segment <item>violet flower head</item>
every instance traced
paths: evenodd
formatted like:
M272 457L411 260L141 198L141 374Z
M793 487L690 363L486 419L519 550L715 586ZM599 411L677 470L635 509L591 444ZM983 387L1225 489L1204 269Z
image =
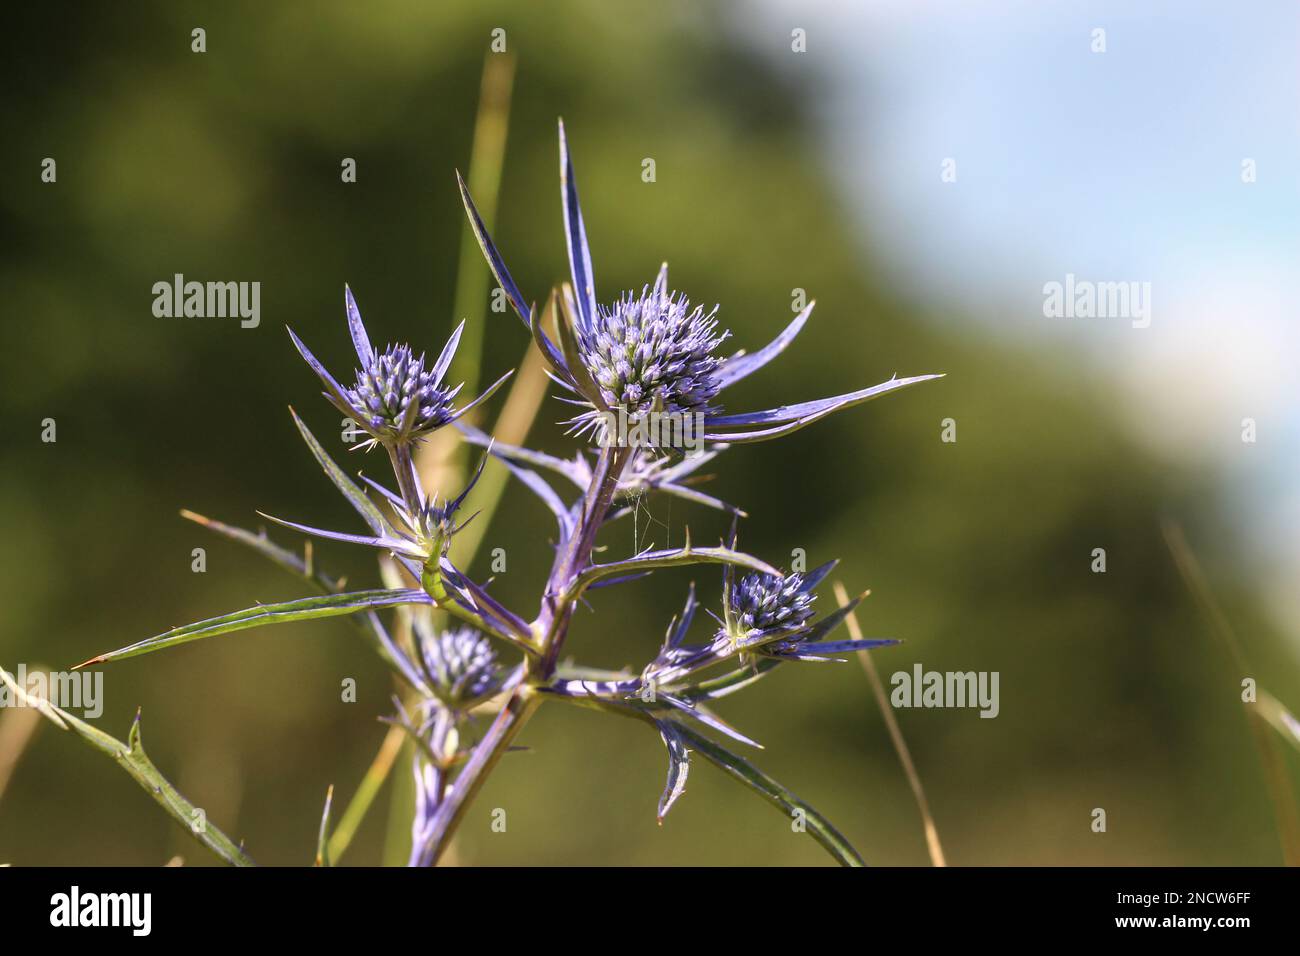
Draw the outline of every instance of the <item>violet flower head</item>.
M776 633L791 634L797 632L814 614L813 604L817 597L810 592L803 574L796 572L782 577L754 572L741 579L728 596L729 616L738 628L743 630L749 639L758 640Z
M458 711L465 710L492 697L502 687L503 675L497 661L496 652L487 638L470 627L465 626L423 636L420 642L420 661L429 681L431 690L447 708Z
M543 331L535 306L530 306L510 274L463 181L459 179L462 198L473 229L496 280L533 336L548 365L551 377L572 395L564 400L587 409L572 420L577 432L598 431L602 415L620 408L631 418L650 410L702 414L705 442L734 443L765 440L788 434L837 411L940 375L896 377L877 385L832 397L749 413L725 415L715 401L720 392L768 364L796 338L812 312L811 302L770 344L751 354L741 351L724 358L713 354L728 335L717 331L716 310L691 309L685 296L668 292L666 263L662 268L651 292L624 293L609 308L598 304L591 258L563 123L559 123L561 192L571 279L556 297L562 316L557 316L558 345Z
M398 440L403 432L421 434L447 423L453 416L452 401L462 387L444 388L432 369L426 368L424 353L417 358L407 345L390 345L385 353L376 356L371 364L357 372L356 384L344 393L353 408L365 410L367 416L364 420L371 433L388 435L391 440Z
M577 351L606 408L623 408L631 420L651 411L706 414L718 410L710 404L721 388L718 372L722 359L713 354L730 333L718 331L717 308L707 313L700 305L692 308L685 295L668 291L666 265L653 286L645 286L640 295L626 293L608 308L597 304L591 325L578 327ZM600 414L593 409L575 419L579 433Z
M836 660L831 655L897 643L889 639L844 640L831 642L824 640L863 599L861 595L819 619L815 619L815 590L839 562L833 560L810 571L776 575L760 572L747 573L737 584L732 567L725 568L723 593L724 619L714 639L714 647L725 646L742 654L752 653L778 660L819 661Z
M345 303L350 333L359 363L355 383L351 388L343 388L313 355L290 328L289 333L296 347L325 385L324 396L372 437L360 447L405 445L455 420L492 395L513 372L508 372L474 400L457 409L452 405L464 384L450 387L444 383L444 377L458 346L464 323L457 327L434 363L429 365L424 354L417 356L407 344L390 345L381 353L373 349L350 289L345 286Z

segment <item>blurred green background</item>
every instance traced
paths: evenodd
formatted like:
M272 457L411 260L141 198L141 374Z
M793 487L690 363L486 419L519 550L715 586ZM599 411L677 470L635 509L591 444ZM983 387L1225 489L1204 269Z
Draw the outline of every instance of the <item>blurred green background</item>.
M255 508L325 527L360 529L298 439L285 407L292 403L338 455L338 419L282 330L290 323L339 377L350 364L341 288L350 282L373 337L438 350L450 330L463 218L452 170L466 167L490 30L502 26L518 65L496 236L524 292L536 298L566 273L554 144L557 114L570 129L601 299L647 282L668 258L675 287L720 310L737 346L757 348L788 322L792 288L818 299L811 324L787 355L725 396L732 412L819 397L902 375L943 370L949 377L826 420L787 439L727 452L709 490L749 510L742 541L779 564L800 547L814 564L838 555L847 587L874 591L860 614L866 633L907 640L875 657L880 670L993 670L1001 673L1001 716L985 721L967 709L898 712L952 864L1280 864L1275 818L1231 666L1179 579L1159 532L1162 515L1184 524L1264 686L1284 700L1300 699L1295 657L1257 602L1218 479L1155 460L1118 424L1126 408L1066 351L1012 345L906 294L866 252L812 133L823 77L814 58L777 68L742 38L743 4L160 4L6 11L2 233L4 449L0 477L0 663L64 666L190 620L304 593L280 570L178 518L180 507L256 527ZM107 668L102 728L123 737L138 705L150 754L178 787L263 864L309 863L326 785L346 803L384 735L392 681L344 621L326 621L235 634ZM472 807L455 849L462 864L823 864L825 855L770 808L701 761L664 827L654 823L666 762L661 741L643 725L555 705L543 709ZM915 806L860 666L792 666L719 707L727 719L767 745L755 761L834 820L871 863L926 864L928 857ZM121 771L69 735L40 727L0 798L0 861L18 864L212 862ZM581 614L568 650L591 665L640 669L693 579L716 611L717 575L670 572L592 598L595 614ZM528 615L549 561L549 514L513 484L483 543L510 555L493 593ZM235 320L154 318L151 286L172 277L262 282L261 327L242 330ZM712 539L725 528L718 514L652 499L653 539ZM513 316L487 313L484 375L516 366L527 339ZM376 865L384 856L389 796L385 789L344 862ZM371 554L321 544L317 559L357 583L376 580ZM548 399L531 438L566 455L559 404ZM342 678L358 680L358 702L340 702ZM1094 547L1107 549L1108 573L1090 573ZM1107 809L1108 833L1090 831L1092 808ZM340 182L342 158L357 159L358 182ZM57 419L57 444L39 441L43 418ZM207 29L207 53L189 51L194 26ZM38 177L45 156L58 160L56 185ZM207 548L207 573L191 573L193 547ZM957 419L958 442L939 441L943 418ZM507 833L490 831L493 807L508 810ZM642 158L656 159L656 183L641 181ZM606 541L631 550L630 524Z

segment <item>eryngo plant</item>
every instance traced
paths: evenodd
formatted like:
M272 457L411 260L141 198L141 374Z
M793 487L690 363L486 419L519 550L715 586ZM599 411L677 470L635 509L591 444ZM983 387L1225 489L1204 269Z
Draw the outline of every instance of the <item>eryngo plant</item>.
M524 299L461 180L460 189L471 225L499 285L530 333L565 401L578 408L569 432L603 439L569 459L495 441L462 417L506 381L505 375L476 399L456 407L459 388L443 381L461 336L458 328L432 365L405 344L375 351L350 290L344 291L347 322L358 363L353 386L342 386L291 330L294 344L324 385L324 396L368 435L362 447L385 449L393 470L395 491L366 477L360 484L343 472L294 412L295 421L312 454L369 529L363 533L324 530L277 518L272 520L308 535L376 548L395 561L399 585L351 592L265 537L200 518L213 529L249 544L317 586L323 595L252 608L173 630L95 658L87 664L108 662L263 624L349 614L404 685L391 719L414 738L416 797L410 863L436 864L482 783L536 710L545 702L567 702L639 719L657 729L668 750L670 771L657 809L660 821L684 790L692 752L703 756L789 813L800 812L810 833L844 864L862 861L834 826L715 737L759 746L714 713L713 702L753 684L777 667L895 643L885 639L827 639L858 601L819 614L815 591L835 565L788 573L739 548L736 530L739 509L687 485L693 471L732 445L778 438L844 408L937 376L899 378L846 394L753 412L725 413L722 392L770 362L794 340L812 312L810 304L771 343L753 353L718 354L729 333L719 327L717 308L706 311L669 288L667 265L639 293L625 292L603 305L598 298L573 168L560 124L561 197L571 279L549 295L550 335L536 307ZM505 606L449 558L449 545L465 523L458 514L483 466L462 489L427 490L414 466L413 446L437 429L449 427L499 461L552 512L556 525L554 562L534 608L524 614ZM657 569L702 564L722 566L722 593L703 602L713 624L693 638L699 601L693 584L661 643L638 674L605 672L559 663L575 610L590 589L627 584ZM684 545L596 561L596 541L601 529L633 513L637 498L665 493L732 514L731 532L716 546ZM652 413L700 415L708 451L687 459L665 447L626 447L602 433L602 417L615 411L634 421ZM378 612L405 606L410 625L406 639L393 635ZM439 625L426 610L435 608L454 623ZM574 486L564 495L542 473Z

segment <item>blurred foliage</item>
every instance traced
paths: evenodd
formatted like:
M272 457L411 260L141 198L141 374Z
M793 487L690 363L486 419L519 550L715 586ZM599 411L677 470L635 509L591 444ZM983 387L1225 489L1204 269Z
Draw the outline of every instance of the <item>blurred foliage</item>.
M902 374L945 371L949 378L832 418L783 441L727 452L711 490L749 510L741 541L779 563L802 547L813 563L838 555L847 587L874 589L859 615L868 634L907 640L876 657L883 676L908 668L1001 671L1001 716L991 721L965 710L899 712L951 863L1279 863L1276 829L1238 700L1239 676L1215 647L1160 542L1160 515L1182 519L1267 687L1294 706L1300 695L1294 664L1254 608L1212 480L1145 457L1118 424L1129 411L1064 355L989 339L987 327L901 299L861 249L844 199L832 190L811 124L822 83L815 57L775 67L744 42L744 5L587 3L149 4L130 8L35 6L6 10L3 173L5 328L0 401L8 431L0 477L1 662L65 665L187 621L302 593L282 571L178 518L179 507L252 526L254 508L342 530L356 523L300 442L284 406L292 402L324 440L340 425L282 330L290 322L331 369L350 367L341 288L350 281L374 337L436 349L449 331L463 218L452 169L466 164L488 31L503 26L519 67L496 236L524 291L536 298L565 273L554 125L562 113L570 130L601 298L651 281L661 259L694 301L719 302L736 346L761 346L786 323L795 287L819 300L808 330L781 360L727 394L732 411L823 396ZM327 784L346 803L384 735L391 681L346 622L322 621L222 638L107 668L105 728L123 728L142 704L157 766L262 864L310 862ZM654 824L666 756L642 725L546 706L472 808L455 854L461 863L821 864L822 852L756 799L702 763L663 829ZM756 763L828 814L871 863L925 863L918 814L858 665L793 666L721 707L727 718L768 745ZM162 864L175 852L209 863L131 782L66 735L39 734L0 801L0 862ZM568 649L590 664L637 667L652 654L691 577L676 571L593 597ZM512 486L484 543L510 556L493 592L528 614L549 560L548 517L523 489ZM154 318L151 286L172 276L262 282L262 325L246 331L235 320ZM724 530L716 515L652 499L640 514L640 542L705 541ZM516 363L526 336L512 316L488 313L484 376ZM361 585L376 581L371 554L321 545L317 559ZM378 863L385 831L381 799L345 862ZM567 453L552 400L532 434L546 448ZM633 547L630 524L604 540L614 551ZM1110 833L1092 834L1090 811L1107 808ZM957 444L939 442L941 418L958 420ZM1107 548L1107 574L1088 571L1092 548ZM58 160L58 184L38 181L45 156ZM207 574L190 572L192 548L208 549ZM358 183L340 183L342 158L357 159ZM508 810L507 833L490 832L491 808ZM38 440L44 417L58 420L57 444ZM193 27L207 29L207 53L189 51ZM358 702L339 701L344 677L357 678ZM641 182L642 158L656 159L657 183ZM710 606L714 576L695 575Z

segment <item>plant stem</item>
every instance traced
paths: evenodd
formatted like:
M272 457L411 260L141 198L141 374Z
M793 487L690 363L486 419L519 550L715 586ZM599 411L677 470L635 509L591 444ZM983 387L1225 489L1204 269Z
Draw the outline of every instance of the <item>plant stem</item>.
M1266 788L1274 808L1284 862L1288 866L1300 866L1300 815L1297 811L1294 793L1285 772L1285 765L1272 734L1264 727L1256 703L1246 707L1248 725L1258 752L1265 778ZM1209 619L1211 630L1222 642L1236 670L1234 682L1252 671L1228 618L1216 600L1199 562L1187 541L1181 526L1169 518L1162 521L1162 533L1180 575L1195 600Z
M539 681L547 681L553 674L575 604L571 587L583 570L590 565L590 558L597 534L611 506L622 471L630 457L630 448L615 446L602 446L583 505L582 520L557 563L548 582L542 608L539 616L540 630L543 635L543 662L538 674Z
M335 866L348 848L357 830L390 772L405 739L405 731L400 726L392 726L388 731L372 763L329 840L329 855Z
M857 655L872 687L873 693L908 781L921 816L928 849L932 864L937 868L947 866L945 860L937 829L930 811L928 800L909 750L886 694L869 650L859 650ZM851 610L846 617L846 624L852 639L862 641L863 635L855 614ZM849 603L849 595L841 582L837 581L833 586L837 601L842 608Z
M494 227L506 145L515 68L514 56L510 54L489 53L485 58L468 172L468 185L476 199L480 214L489 231ZM464 224L460 246L453 316L466 319L460 346L450 368L450 382L464 382L465 394L475 394L480 376L485 306L488 296L489 276L472 230Z
M418 858L419 865L431 866L436 864L449 844L471 801L478 793L490 772L541 702L541 698L530 684L522 683L515 688L505 706L498 714L482 740L478 743L433 817L432 828L433 836Z
M534 633L545 634L542 661L528 660L508 700L455 779L434 816L429 843L417 860L424 866L436 864L450 842L468 807L501 757L544 699L538 688L549 681L565 637L574 606L569 587L589 563L596 536L610 508L620 476L631 452L626 448L606 446L601 449L583 505L582 519L558 560L547 583L538 619L533 625Z
M421 498L418 479L411 451L411 446L407 443L386 446L401 495L409 514L413 517L419 514L421 506Z

